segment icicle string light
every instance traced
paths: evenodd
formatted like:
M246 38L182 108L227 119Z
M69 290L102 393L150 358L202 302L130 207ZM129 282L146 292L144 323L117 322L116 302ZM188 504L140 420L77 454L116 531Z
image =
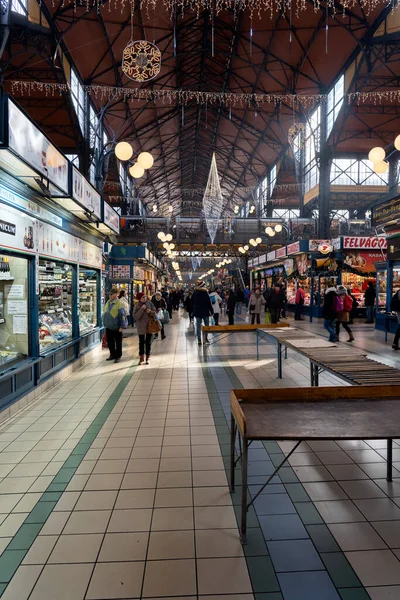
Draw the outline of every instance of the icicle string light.
M82 85L83 90L99 100L112 100L157 102L167 105L179 104L186 105L193 101L201 105L208 105L224 106L230 109L255 106L266 104L280 105L284 104L296 110L310 108L327 101L327 94L250 94L242 93L195 91L178 89L174 90L102 86L98 85ZM42 93L46 96L60 95L71 92L71 85L66 83L14 80L4 82L11 90L12 95L28 96L35 93ZM385 91L357 92L348 93L344 96L350 104L354 102L359 105L371 101L375 106L384 102L400 104L400 89L394 89Z
M218 229L219 219L222 213L224 203L220 185L219 176L215 156L213 152L210 170L206 187L203 198L203 213L205 220L207 229L210 237L211 243L213 243Z

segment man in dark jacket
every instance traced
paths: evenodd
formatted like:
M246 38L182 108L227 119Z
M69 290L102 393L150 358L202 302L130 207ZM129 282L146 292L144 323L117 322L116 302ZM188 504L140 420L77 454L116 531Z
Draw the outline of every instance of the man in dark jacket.
M235 294L236 300L236 314L241 316L243 303L245 299L243 291L239 288L238 288Z
M336 289L335 287L331 287L326 289L324 297L323 311L324 323L324 328L328 331L329 335L329 342L336 342L336 334L335 323L337 316L335 308L335 299L337 295Z
M236 300L235 293L234 295L233 291L228 290L226 293L227 306L226 313L228 317L228 324L230 325L234 325L234 316Z
M196 328L198 343L199 347L202 343L201 338L201 326L203 321L206 326L208 326L210 316L213 316L213 307L204 281L198 279L193 296L193 315L196 321Z
M275 284L275 286L270 295L268 296L267 307L270 311L271 315L271 323L278 323L281 311L283 307L284 303L284 295L281 287L279 284Z
M374 284L370 281L364 295L366 311L366 315L367 319L366 323L374 323L374 308L376 296L376 292Z

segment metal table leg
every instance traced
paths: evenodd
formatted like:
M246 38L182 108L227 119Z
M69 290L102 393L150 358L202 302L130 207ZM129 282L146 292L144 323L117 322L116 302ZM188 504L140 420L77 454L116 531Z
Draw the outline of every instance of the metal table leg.
M310 359L310 383L311 387L314 387L314 379L315 375L314 366L313 362Z
M277 342L278 360L278 378L282 379L282 345L280 341Z
M242 463L242 488L241 511L241 540L242 544L246 544L247 522L247 512L248 508L247 503L247 491L248 481L247 477L248 469L248 442L246 438L243 438Z
M317 387L319 386L319 376L320 370L318 366L319 365L314 364L314 386Z
M256 359L258 362L259 358L259 330L256 330Z
M232 413L231 418L231 432L230 464L230 482L231 492L235 492L235 451L236 429L236 422Z
M392 482L392 470L393 450L393 441L390 437L387 441L387 480L388 482Z

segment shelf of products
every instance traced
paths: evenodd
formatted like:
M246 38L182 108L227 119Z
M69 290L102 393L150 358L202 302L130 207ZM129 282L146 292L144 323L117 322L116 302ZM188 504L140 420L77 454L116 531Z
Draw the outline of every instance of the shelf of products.
M287 302L290 304L295 304L295 302L298 286L302 284L305 294L304 305L309 307L310 303L310 291L311 281L309 277L307 279L299 281L292 279L288 281L287 286Z
M346 289L350 289L351 294L354 296L359 304L359 308L365 308L365 300L364 295L368 285L368 281L372 281L371 277L365 277L351 273L342 272L342 285L346 287ZM383 303L386 304L386 299Z
M98 275L98 274L95 270L85 269L79 269L79 328L80 334L89 332L96 327L98 323L97 314Z
M29 340L28 331L28 260L21 257L2 255L0 259L0 368L4 366L8 367L28 356L28 344Z
M46 349L66 341L72 338L72 269L71 265L41 260L39 260L39 343L41 349Z
M379 312L386 312L387 308L387 269L382 271L378 271L377 276L377 284L378 290L377 288L378 298L378 308Z

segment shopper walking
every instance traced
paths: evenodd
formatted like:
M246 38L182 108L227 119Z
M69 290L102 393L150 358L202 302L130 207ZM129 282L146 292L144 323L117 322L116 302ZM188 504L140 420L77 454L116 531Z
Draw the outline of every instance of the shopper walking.
M367 318L366 323L374 323L374 308L376 296L376 292L374 284L370 281L368 285L364 295L366 311L366 316Z
M218 326L219 324L219 317L221 312L222 306L222 299L217 290L214 290L214 291L210 293L210 298L213 310L213 316L215 325Z
M354 337L351 329L348 324L350 320L350 314L353 305L353 301L351 297L347 293L347 289L342 285L337 286L337 293L338 297L337 302L341 297L343 305L343 308L337 312L336 325L336 335L337 341L339 341L340 331L340 324L345 329L349 336L348 342L354 341Z
M145 359L144 355L146 354L146 365L148 365L151 352L152 333L148 333L148 326L150 318L155 318L156 312L154 305L149 301L143 292L139 292L136 297L138 301L135 306L134 311L134 316L137 327L137 330L139 338L139 365L142 365Z
M399 350L400 330L400 290L395 292L391 299L390 308L391 312L397 313L397 327L394 338L393 342L392 347L395 351Z
M226 294L227 306L226 313L228 317L228 324L230 325L234 325L234 316L235 312L236 298L234 292L231 290L227 290Z
M106 330L106 334L110 356L105 360L109 361L114 360L115 363L119 363L122 356L122 332L126 317L124 304L118 299L119 290L114 287L110 290L109 299L104 306L103 319L103 324Z
M269 296L268 301L266 306L269 310L271 314L271 323L276 324L279 320L281 311L284 304L284 296L280 284L276 283L274 288Z
M161 292L158 291L152 298L152 302L157 312L158 313L161 309L162 313L164 310L167 311L167 305L163 297L162 296ZM161 340L164 340L166 337L165 333L163 319L164 321L164 317L162 314L162 318L160 315L161 329ZM158 334L154 334L154 339L158 339Z
M337 293L335 287L330 287L325 290L323 309L324 327L329 333L329 342L336 342L336 331L335 327L336 315L336 303Z
M193 312L196 322L196 333L199 346L202 345L201 332L201 326L203 321L205 326L208 326L210 317L213 316L213 307L209 295L205 286L205 282L201 280L197 280L195 290L193 294ZM208 341L207 336L205 341Z
M265 308L266 302L262 295L259 287L258 286L251 295L249 303L249 312L251 316L251 322L253 325L256 321L260 325L260 316L263 305Z
M305 299L305 294L303 286L300 284L298 287L296 294L295 301L295 320L303 320L301 314L302 316L303 307Z
M246 308L248 308L250 295L251 294L250 291L249 286L246 286L244 292L244 297Z
M356 312L359 305L359 303L356 298L351 292L350 288L347 289L347 294L349 295L352 300L352 308L349 315L350 319L349 320L349 324L353 324L354 323L354 319L356 316Z
M244 303L245 297L243 291L239 288L238 288L235 295L236 297L236 307L235 311L236 315L241 315L242 313L243 301Z
M184 306L189 316L190 322L191 324L193 321L193 291L191 288L188 293L186 297L184 302Z

